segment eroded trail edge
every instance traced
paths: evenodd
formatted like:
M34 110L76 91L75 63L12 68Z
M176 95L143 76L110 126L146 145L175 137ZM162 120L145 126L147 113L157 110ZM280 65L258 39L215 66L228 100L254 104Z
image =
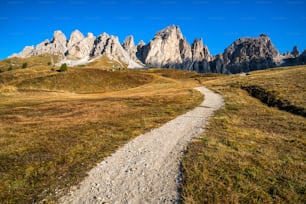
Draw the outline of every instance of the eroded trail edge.
M159 203L174 203L178 202L179 196L177 191L178 187L179 166L183 152L186 148L189 141L203 132L209 118L213 115L214 111L223 106L223 99L221 95L215 93L204 87L195 88L206 96L201 105L183 115L177 117L164 125L145 134L139 136L122 147L109 157L108 157L89 172L87 177L82 181L78 187L74 187L68 195L61 198L59 203Z

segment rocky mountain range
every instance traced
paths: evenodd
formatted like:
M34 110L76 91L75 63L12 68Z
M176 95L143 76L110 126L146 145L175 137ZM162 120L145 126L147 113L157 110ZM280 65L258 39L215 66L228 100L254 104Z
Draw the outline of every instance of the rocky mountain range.
M291 53L281 54L277 50L268 36L264 34L254 38L240 38L235 41L221 53L215 56L211 55L207 46L203 44L203 39L195 39L191 45L188 42L178 26L172 25L154 34L154 38L147 44L142 41L135 45L133 36L128 36L121 45L117 37L104 33L96 37L92 33L88 33L86 37L78 30L72 32L69 39L60 31L55 31L51 41L46 40L36 46L27 46L19 53L12 56L23 58L44 54L50 54L57 55L61 58L61 63L66 63L71 65L84 64L104 56L108 57L110 60L114 60L125 64L130 68L157 67L191 70L203 73L207 73L211 72L218 73L234 73L245 72L281 66L286 66L302 64L306 64L306 50L301 54L295 45Z

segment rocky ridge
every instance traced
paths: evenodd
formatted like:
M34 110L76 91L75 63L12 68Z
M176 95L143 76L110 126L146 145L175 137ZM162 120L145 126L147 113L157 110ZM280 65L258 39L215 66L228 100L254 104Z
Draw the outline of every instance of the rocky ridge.
M28 46L23 49L23 51L18 54L14 54L13 57L17 57L24 58L32 56L40 55L45 54L52 54L60 56L61 62L59 63L66 63L72 65L76 65L81 63L85 64L91 60L89 59L96 59L102 56L106 56L110 59L126 64L130 68L138 68L143 66L132 59L129 54L121 45L117 37L104 33L100 35L96 38L92 33L88 33L85 38L80 31L76 30L71 34L69 41L66 37L61 31L54 31L53 38L50 42L48 39L37 45L36 47L32 46Z
M281 66L288 66L293 65L306 64L306 50L301 54L295 45L291 53L281 55L275 47L270 39L267 35L262 34L258 37L249 38L251 37L240 38L235 41L221 53L215 56L211 55L207 46L204 44L202 39L195 39L191 45L188 42L178 26L171 25L155 34L154 38L147 44L143 40L135 45L133 36L128 36L121 45L117 37L104 33L96 37L90 32L85 38L78 29L71 33L69 41L61 31L55 31L51 41L46 40L36 46L26 46L21 53L12 56L24 58L37 55L46 54L52 54L60 56L61 62L67 62L74 65L78 62L86 63L102 56L106 56L110 59L126 64L130 68L153 67L173 68L197 71L197 72L206 73L212 72L217 73L234 73L245 72Z

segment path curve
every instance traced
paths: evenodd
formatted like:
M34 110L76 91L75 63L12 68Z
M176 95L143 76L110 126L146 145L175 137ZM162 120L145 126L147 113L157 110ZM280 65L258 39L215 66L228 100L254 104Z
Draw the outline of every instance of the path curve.
M182 158L182 154L190 140L203 132L208 120L212 115L214 111L220 108L223 104L223 99L221 95L215 93L204 87L195 88L205 95L205 99L200 106L170 121L161 127L139 136L134 139L115 152L115 153L108 157L89 172L87 177L81 182L78 188L74 187L68 195L61 198L59 203L134 203L177 203L179 197L178 192L178 185L179 165Z

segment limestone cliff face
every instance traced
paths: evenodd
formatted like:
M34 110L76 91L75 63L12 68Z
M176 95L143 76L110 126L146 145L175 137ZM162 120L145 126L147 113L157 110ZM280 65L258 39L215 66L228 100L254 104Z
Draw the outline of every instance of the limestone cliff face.
M134 39L133 36L127 36L123 43L122 44L123 49L127 51L131 58L132 58L136 59L136 55L137 49L134 43Z
M233 43L227 48L225 50L223 54L224 63L228 71L232 73L245 72L249 71L262 69L275 67L276 63L275 59L279 56L279 53L272 43L270 39L267 35L263 34L256 38L240 38Z
M203 43L202 39L195 39L192 45L192 57L193 67L192 65L193 70L194 70L198 72L205 73L211 72L209 61L210 63L211 59L212 58L208 49L207 46L204 46Z
M191 59L191 51L190 47L184 38L179 27L172 25L160 31L155 35L154 39L150 41L148 45L143 46L142 49L141 61L145 64L150 67L169 67L178 68L182 67L184 62L188 59Z
M97 57L95 56L107 56L109 59L114 60L118 60L125 63L126 64L131 68L136 68L141 67L143 66L139 64L132 59L129 54L121 45L118 39L118 37L114 36L109 36L108 34L104 33L102 35L98 36L98 38L94 41L94 45L91 54L91 56Z
M101 56L106 56L112 60L114 60L125 63L131 68L142 67L141 63L138 63L133 60L134 58L136 61L136 47L134 53L135 57L132 59L129 54L121 45L119 42L118 37L112 36L105 33L101 34L97 39L91 32L85 38L80 31L76 30L72 32L69 41L66 37L61 31L55 31L53 37L52 41L46 40L41 43L39 43L36 47L32 46L25 47L22 52L14 56L23 58L38 55L45 54L49 54L58 55L63 62L68 62L72 60L81 60L85 61L91 58L95 58Z
M48 40L46 40L36 46L31 56L36 55L47 54L51 54L58 55L62 57L63 57L67 49L67 39L63 32L59 31L55 31L53 35L53 40L52 38L51 42ZM22 53L21 54L22 56Z
M70 38L67 44L67 48L69 48L75 45L84 39L84 37L82 33L78 30L76 30L72 32L70 36Z
M134 41L134 37L131 35L132 36L127 36L123 43L122 44L123 49L129 54L129 56L131 59L139 64L143 64L142 63L137 57L137 52L138 48L135 45Z
M178 26L172 25L156 33L153 39L149 43L148 45L141 44L137 46L137 57L145 64L149 67L157 67L176 68L188 70L192 70L200 72L210 72L210 62L212 58L207 47L203 43L201 39L199 40L196 39L192 45L190 45L182 33Z
M300 53L296 45L291 52L284 55L280 55L268 36L263 34L258 37L250 38L251 37L240 38L235 41L220 54L213 56L210 53L208 47L204 44L202 39L195 39L191 45L188 42L178 26L172 25L156 33L153 39L147 44L142 40L135 46L134 40L133 36L128 36L121 45L118 37L109 35L105 32L96 38L91 32L85 38L80 31L76 30L70 34L69 41L61 31L55 31L51 41L46 40L35 46L27 46L18 54L12 55L23 58L43 54L49 54L58 55L62 61L77 60L88 62L88 60L94 60L101 56L106 56L112 60L127 64L130 68L145 67L156 67L173 68L189 70L205 73L211 72L222 73L237 73L269 68L277 66L288 66L293 65L306 64L306 52Z
M82 37L81 37L73 43L72 44L70 39L69 44L70 43L70 46L68 44L68 49L66 53L66 55L68 58L75 59L81 59L89 56L94 46L95 37L92 33L88 33L86 38Z

